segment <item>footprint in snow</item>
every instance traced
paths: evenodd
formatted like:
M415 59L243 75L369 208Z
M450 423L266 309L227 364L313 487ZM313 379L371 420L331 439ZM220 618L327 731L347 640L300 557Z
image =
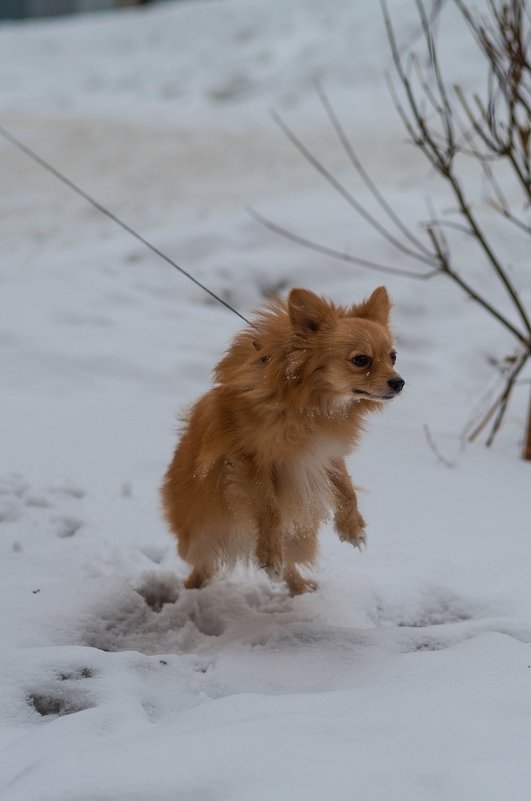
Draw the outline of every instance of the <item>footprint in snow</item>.
M10 523L19 519L21 515L25 495L29 489L28 483L18 474L13 474L6 477L0 478L0 523Z
M94 678L96 671L92 668L85 666L77 669L70 669L58 672L54 681L48 683L41 688L30 691L27 696L27 702L42 718L53 719L58 717L76 713L97 706L87 688L81 684L82 680Z
M60 538L68 538L74 536L83 525L83 520L75 514L54 514L54 510L67 512L71 509L75 512L75 507L85 495L85 491L79 487L68 483L52 485L47 487L35 488L18 473L0 477L0 525L14 523L22 519L30 523L29 530L32 523L42 528L44 513L51 530Z
M75 535L83 525L83 521L75 517L65 516L55 518L56 530L57 536L60 538L68 538Z
M403 602L384 603L379 605L379 622L386 630L389 625L396 627L397 638L405 651L435 651L445 649L477 634L479 621L485 616L485 610L480 604L464 598L442 588L424 588L418 595Z
M136 592L143 597L147 605L155 612L160 612L165 604L174 604L179 595L179 587L177 578L174 574L150 573L144 574L142 584L136 588Z

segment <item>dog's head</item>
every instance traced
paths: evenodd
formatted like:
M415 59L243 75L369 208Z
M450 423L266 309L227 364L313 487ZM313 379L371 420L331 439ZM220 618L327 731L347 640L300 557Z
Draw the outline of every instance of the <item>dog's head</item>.
M338 406L346 405L353 400L368 400L382 402L392 399L402 390L405 382L395 370L396 353L389 325L391 303L386 288L381 286L374 291L369 298L360 304L341 308L305 289L292 289L288 301L288 312L293 334L294 354L305 355L304 381L313 381L320 390L332 397Z

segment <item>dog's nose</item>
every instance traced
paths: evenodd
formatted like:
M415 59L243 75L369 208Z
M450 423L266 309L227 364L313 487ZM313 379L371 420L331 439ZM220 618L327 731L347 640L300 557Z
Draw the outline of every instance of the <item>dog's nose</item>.
M388 383L391 388L395 393L399 393L403 388L405 381L400 377L394 377L396 378L389 379Z

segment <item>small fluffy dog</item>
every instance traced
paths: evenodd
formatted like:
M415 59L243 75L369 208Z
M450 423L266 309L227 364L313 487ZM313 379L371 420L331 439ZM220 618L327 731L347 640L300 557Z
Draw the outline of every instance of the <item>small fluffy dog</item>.
M277 301L260 312L252 325L237 336L215 370L215 386L193 406L161 489L163 508L170 528L177 538L179 555L193 567L184 586L197 589L210 579L220 565L254 557L273 579L284 579L292 595L317 588L300 574L298 565L311 565L315 560L318 528L333 510L335 528L340 537L359 547L365 542L364 524L344 459L356 444L366 415L400 393L405 383L394 369L396 354L389 326L390 302L386 287L379 287L361 305L338 306L304 289L292 289L287 302Z

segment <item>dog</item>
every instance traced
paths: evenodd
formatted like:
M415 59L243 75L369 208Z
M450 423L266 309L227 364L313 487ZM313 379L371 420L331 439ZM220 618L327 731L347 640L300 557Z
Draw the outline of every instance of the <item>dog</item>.
M277 299L259 312L252 324L236 337L215 370L213 388L196 402L186 418L183 432L160 490L166 523L178 539L178 553L192 568L184 587L201 588L222 565L252 559L275 580L284 580L292 596L317 588L315 583L302 575L298 567L314 565L319 527L332 511L335 529L340 538L360 548L365 542L365 522L359 511L356 494L345 465L345 456L357 445L365 417L401 392L405 382L395 370L396 353L389 325L391 303L386 287L380 286L361 304L348 307L335 304L305 289L292 289L286 302Z

